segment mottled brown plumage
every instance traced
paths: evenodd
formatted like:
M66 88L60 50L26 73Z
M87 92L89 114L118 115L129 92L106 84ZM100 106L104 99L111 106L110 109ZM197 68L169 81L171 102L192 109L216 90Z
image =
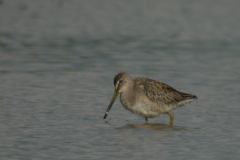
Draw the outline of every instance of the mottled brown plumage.
M114 77L114 82L115 90L114 95L105 114L104 119L105 119L107 115L118 94L121 93L121 102L125 108L131 112L140 116L145 117L147 124L147 118L151 118L159 116L166 113L171 117L170 124L172 124L174 118L169 112L177 107L185 105L191 102L192 100L197 99L197 96L190 94L178 91L164 83L150 79L146 78L137 78L133 80L128 74L124 73L120 73Z
M152 101L157 103L158 102L162 102L166 104L177 103L186 100L190 98L193 98L194 95L185 93L178 91L164 83L150 79L146 78L136 78L135 80L134 78L135 85L140 86L142 85L143 86L145 95Z

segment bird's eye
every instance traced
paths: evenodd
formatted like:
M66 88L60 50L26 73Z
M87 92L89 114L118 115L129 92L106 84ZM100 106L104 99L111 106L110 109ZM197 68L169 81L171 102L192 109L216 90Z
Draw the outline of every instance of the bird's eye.
M120 80L119 83L120 85L122 82L122 80Z

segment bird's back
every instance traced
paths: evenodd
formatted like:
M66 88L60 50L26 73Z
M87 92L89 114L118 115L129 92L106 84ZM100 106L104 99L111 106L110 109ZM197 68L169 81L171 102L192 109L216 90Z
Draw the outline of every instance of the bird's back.
M154 80L146 78L136 78L135 80L134 78L135 86L142 89L144 95L151 101L157 103L163 103L167 105L174 104L178 106L186 105L187 104L191 102L192 100L197 99L197 96L179 91L166 84L159 81Z

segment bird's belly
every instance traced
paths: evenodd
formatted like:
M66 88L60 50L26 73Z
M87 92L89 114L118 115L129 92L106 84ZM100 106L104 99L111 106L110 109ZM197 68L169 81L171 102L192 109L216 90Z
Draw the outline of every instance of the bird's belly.
M148 118L152 118L157 117L162 115L163 113L158 112L152 108L155 106L148 106L144 103L143 102L139 102L134 105L130 107L124 106L126 109L137 115Z

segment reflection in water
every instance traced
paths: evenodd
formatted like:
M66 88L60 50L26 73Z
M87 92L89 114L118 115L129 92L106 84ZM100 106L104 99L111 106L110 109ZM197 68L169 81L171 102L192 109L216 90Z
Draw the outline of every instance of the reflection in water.
M164 124L156 123L150 123L146 124L128 124L122 127L116 129L138 129L145 130L162 131L192 131L200 128L190 128L177 126Z

